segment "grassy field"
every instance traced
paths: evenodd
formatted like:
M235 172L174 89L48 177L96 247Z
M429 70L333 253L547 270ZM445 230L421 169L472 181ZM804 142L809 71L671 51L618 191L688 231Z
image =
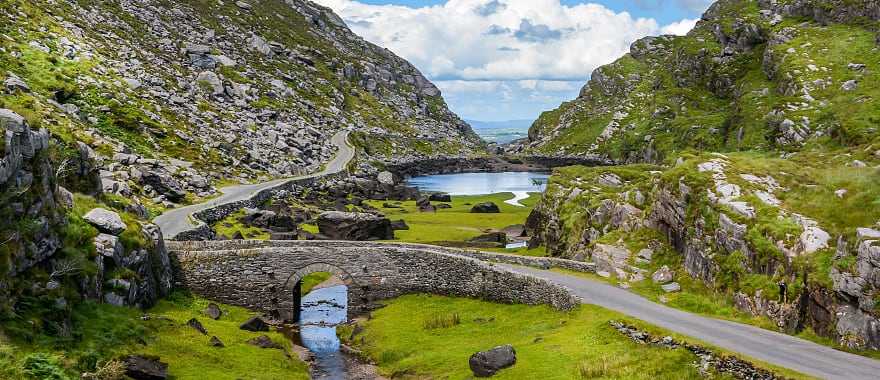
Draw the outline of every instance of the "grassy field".
M66 339L41 333L29 334L18 329L29 325L6 321L0 324L0 379L68 380L79 379L82 372L90 372L128 354L141 354L157 356L169 365L169 374L174 380L199 379L245 379L250 380L309 379L307 366L294 355L290 358L281 350L263 349L247 344L247 340L265 334L290 351L291 345L288 339L276 332L254 333L238 329L239 324L256 314L239 307L221 305L224 314L217 322L202 314L209 301L180 293L176 293L148 311L149 320L142 320L144 313L136 309L116 307L104 304L84 303L73 309L72 338ZM208 331L207 337L185 324L191 318L197 318ZM225 344L224 348L211 347L208 343L212 335L216 336Z
M534 193L528 198L519 202L527 207L517 207L503 202L513 198L513 193L498 193L489 195L453 196L448 209L439 209L435 212L420 212L414 201L401 202L401 208L383 208L384 201L367 201L371 206L377 208L392 220L403 219L410 226L409 230L395 231L396 240L406 242L445 245L452 245L463 242L492 230L499 230L510 225L523 224L534 206L540 199L540 193ZM470 213L471 206L483 202L493 202L499 206L501 212L496 214L482 214ZM533 250L518 249L501 251L534 255L543 255L543 249Z
M471 353L509 343L517 350L517 364L496 374L495 379L568 379L591 378L616 379L696 379L701 377L694 365L695 356L683 349L669 350L637 344L620 334L608 324L611 319L623 320L645 328L642 323L628 319L619 314L596 306L584 305L570 313L558 312L546 306L504 305L469 299L422 295L410 295L389 301L386 307L373 312L372 317L363 323L364 331L354 337L353 343L376 361L384 374L396 378L464 379L472 376L467 362ZM665 334L658 330L647 327L652 333Z

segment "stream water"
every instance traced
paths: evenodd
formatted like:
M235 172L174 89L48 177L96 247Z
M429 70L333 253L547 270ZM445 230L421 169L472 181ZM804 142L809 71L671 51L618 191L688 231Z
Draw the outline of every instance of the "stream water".
M528 193L544 191L549 174L532 172L497 172L495 173L465 173L433 175L414 177L407 181L408 185L417 187L422 191L447 193L451 195L480 195L507 192L513 193L515 198L504 202L518 206L522 206L518 201L528 198Z
M336 333L336 326L347 321L347 288L344 284L313 290L304 297L301 302L301 309L299 338L302 344L314 354L315 362L312 368L312 379L347 380L353 360L347 357L340 350L340 342Z

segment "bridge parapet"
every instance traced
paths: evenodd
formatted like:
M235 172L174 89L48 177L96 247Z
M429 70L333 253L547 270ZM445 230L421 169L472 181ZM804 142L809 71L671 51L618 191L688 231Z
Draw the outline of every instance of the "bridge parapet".
M293 291L303 276L315 271L329 271L341 275L349 284L349 312L354 315L376 308L377 301L411 293L426 293L477 298L506 303L546 304L560 310L569 310L579 305L579 300L564 288L534 277L514 273L476 259L442 251L440 247L404 244L319 241L293 241L287 242L228 241L224 242L169 242L168 249L179 261L177 281L195 293L210 299L263 311L288 320L293 319L296 300Z

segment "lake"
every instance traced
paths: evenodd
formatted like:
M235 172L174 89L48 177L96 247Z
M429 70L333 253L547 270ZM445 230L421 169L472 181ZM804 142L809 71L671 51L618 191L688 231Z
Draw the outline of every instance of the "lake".
M522 207L519 200L528 198L528 194L534 192L541 192L545 190L547 181L550 175L546 173L526 172L500 172L498 173L464 173L433 175L414 177L407 181L408 185L417 187L423 192L440 192L452 195L481 195L508 192L515 194L515 198L505 202Z

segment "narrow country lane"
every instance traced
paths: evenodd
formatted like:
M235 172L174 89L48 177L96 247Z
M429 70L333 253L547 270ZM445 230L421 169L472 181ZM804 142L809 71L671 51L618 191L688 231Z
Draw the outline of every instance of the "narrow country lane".
M626 290L601 282L544 270L501 264L497 264L512 271L545 279L567 288L574 294L582 298L584 303L595 304L637 318L646 322L758 360L794 370L808 375L826 379L846 379L851 380L880 378L880 361L841 351L788 335L734 322L696 315L653 302Z
M161 229L166 239L171 239L183 232L197 228L203 222L195 220L192 214L221 205L248 199L263 190L277 186L283 185L290 181L322 176L337 173L345 169L347 165L354 157L356 151L347 143L348 131L339 131L331 139L331 143L339 149L331 161L327 163L324 169L316 173L298 177L279 179L257 184L229 186L222 189L222 195L203 203L182 207L167 211L153 220Z

